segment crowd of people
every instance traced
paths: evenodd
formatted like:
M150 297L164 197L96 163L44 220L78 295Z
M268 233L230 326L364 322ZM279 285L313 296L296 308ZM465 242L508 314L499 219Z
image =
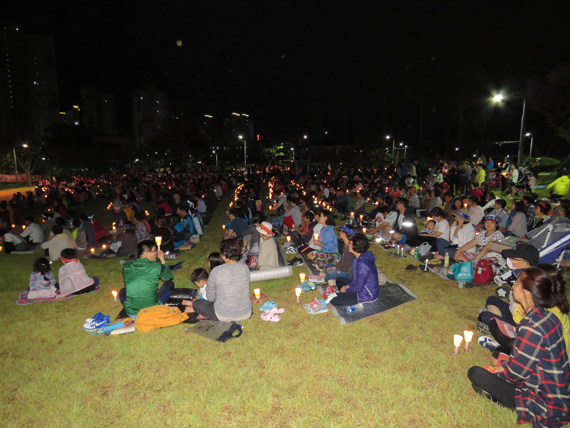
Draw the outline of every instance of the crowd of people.
M133 217L130 250L138 258L123 269L125 288L118 293L127 316L136 316L143 308L166 303L177 292L165 254L200 228L191 218L203 206L203 193L210 191L218 199L232 187L235 193L221 237L219 252L209 254L207 268L197 267L190 277L199 290L179 304L181 310L191 315L191 320L244 321L252 316L249 282L251 271L279 267L277 237L289 237L294 254L316 254L321 262L323 279L336 287L334 297L317 302L316 309L327 303L338 306L362 306L377 300L383 279L370 243L381 241L399 246L413 254L416 247L437 259L450 258L451 263L488 260L496 271L495 280L509 302L497 296L490 296L478 319L480 331L490 334L479 341L493 353L489 368L474 367L467 373L476 391L518 412L518 422L530 422L538 426L560 426L569 422L570 395L567 388L570 376L565 337L570 335L565 283L557 267L539 263L538 248L518 241L510 250L497 250L492 244L510 235L524 241L532 231L547 227L553 220L568 217L570 206L558 184L549 200L540 199L532 188L539 168L534 162L519 169L507 160L501 167L490 158L457 164L440 162L428 169L417 162L366 169L349 166L250 167L244 174L151 174L116 176L93 180L81 179L49 188L47 194L55 194L52 211L45 216L54 223L48 231L27 218L29 234L20 238L35 244L42 242L51 260L64 257L64 251L78 248L76 229L84 230L88 246L95 232L92 219L68 215L79 198L104 192L112 196L117 220L129 228ZM152 229L138 205L141 199L158 200ZM55 287L43 260L34 271L36 283L40 277ZM46 199L46 189L33 192L41 201ZM14 211L0 210L4 223ZM161 236L161 246L148 237ZM508 195L496 196L503 189ZM63 243L46 244L57 239Z

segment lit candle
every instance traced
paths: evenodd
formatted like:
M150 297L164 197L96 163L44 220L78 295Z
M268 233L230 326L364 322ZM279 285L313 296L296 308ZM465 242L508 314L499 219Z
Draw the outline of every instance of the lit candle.
M0 252L3 251L3 246L0 246Z
M354 218L354 212L351 212L350 214L351 218Z
M106 244L103 244L102 247L102 249L106 249L107 248Z
M314 241L318 241L319 239L319 234L314 234Z
M462 333L464 334L465 346L465 351L468 352L469 350L469 344L471 343L473 336L473 332L471 331L466 330Z
M118 292L114 290L113 289L112 293L114 300L115 303L117 300L117 298Z
M302 284L305 280L306 276L306 274L302 272L302 273L299 274L300 281Z
M362 222L363 218L363 215L360 215L360 219Z
M162 242L162 237L160 236L156 236L155 239L156 245L157 243L158 251L160 251L160 246Z
M453 336L455 351L455 355L458 355L459 351L459 347L460 347L463 340L463 337L460 335L456 334Z
M22 229L25 230L26 229L26 225L22 225Z
M147 216L151 215L150 214L148 210L145 210L145 215Z
M367 230L367 228L363 227L365 228L362 228L363 233L365 234Z
M17 226L15 224L12 224L12 229L13 229Z
M224 223L222 226L223 231L224 229L225 231L226 226Z
M95 252L95 248L91 248L90 251L93 255Z
M302 289L300 287L296 287L298 288L295 288L295 291L297 300L297 304L301 303L300 302L299 299L302 292Z
M112 227L113 232L114 231L116 230L116 226L114 224Z
M258 288L254 289L254 293L257 300L261 299L260 298L260 290L261 289Z

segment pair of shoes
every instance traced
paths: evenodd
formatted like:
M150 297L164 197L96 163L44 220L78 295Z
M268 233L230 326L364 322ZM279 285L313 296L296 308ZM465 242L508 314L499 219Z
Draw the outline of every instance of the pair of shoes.
M301 263L303 262L301 258L295 257L294 258L288 261L288 264L292 266L294 266L294 264L300 261Z
M479 337L478 342L481 346L487 349L492 352L494 352L500 345L499 343L490 337L486 336L483 336Z
M288 246L290 247L287 247L284 253L287 254L296 254L297 252L297 250L292 246Z
M413 265L408 265L405 269L406 272L412 272L417 270L418 268L417 266Z
M316 284L307 280L306 280L301 284L299 286L302 290L303 293L316 290Z
M280 321L280 316L277 314L281 314L285 312L285 308L277 308L276 306L266 311L262 314L261 315L261 319L265 321L278 322Z
M477 327L480 332L487 335L490 334L489 328L488 325L482 322L478 322Z
M323 299L313 299L312 301L307 304L303 305L306 312L310 314L318 314L328 312L329 308L328 308L325 300Z
M95 318L93 318L91 322L87 322L83 325L83 329L86 331L94 331L99 329L108 324L110 320L110 316L104 316Z
M277 308L277 305L275 301L266 301L266 302L262 304L259 308L260 311L265 312L263 311L268 311L274 308Z
M85 323L90 323L94 321L95 320L99 320L105 317L104 313L98 312L90 318L87 318L85 321Z

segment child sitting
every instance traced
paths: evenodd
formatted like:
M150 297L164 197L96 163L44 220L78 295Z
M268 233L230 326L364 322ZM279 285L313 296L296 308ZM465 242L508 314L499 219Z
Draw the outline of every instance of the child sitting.
M206 299L206 291L207 283L209 276L207 271L203 268L195 269L191 275L191 280L198 288L198 295L192 300L184 300L180 303L184 306L184 311L188 313L194 312L193 307L193 302L198 299Z
M61 297L73 294L74 295L79 295L93 291L98 288L99 282L98 276L89 277L86 272L84 267L77 258L75 249L67 248L61 251L61 261L63 262L63 266L59 269L59 283L60 293Z
M56 296L57 288L57 284L51 271L49 261L45 258L39 258L34 262L33 271L30 277L28 291L28 299L31 300L39 298L50 298Z
M425 228L419 233L422 234L433 234L435 231L436 222L435 221L430 219L425 222Z

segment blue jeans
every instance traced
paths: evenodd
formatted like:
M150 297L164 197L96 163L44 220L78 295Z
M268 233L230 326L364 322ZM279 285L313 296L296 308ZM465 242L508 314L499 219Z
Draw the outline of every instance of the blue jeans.
M513 232L509 231L504 231L506 232L502 232L502 233L504 237L515 236L515 234Z
M447 255L448 254L450 258L453 258L458 248L454 247L451 247L451 243L448 241L442 238L438 238L436 242L437 249L439 254L443 256Z
M335 280L340 277L350 279L348 280L352 279L350 274L347 273L334 268L335 265L331 264L326 264L325 266L325 270L326 274L325 277L325 281L331 280ZM327 269L330 268L332 269Z

